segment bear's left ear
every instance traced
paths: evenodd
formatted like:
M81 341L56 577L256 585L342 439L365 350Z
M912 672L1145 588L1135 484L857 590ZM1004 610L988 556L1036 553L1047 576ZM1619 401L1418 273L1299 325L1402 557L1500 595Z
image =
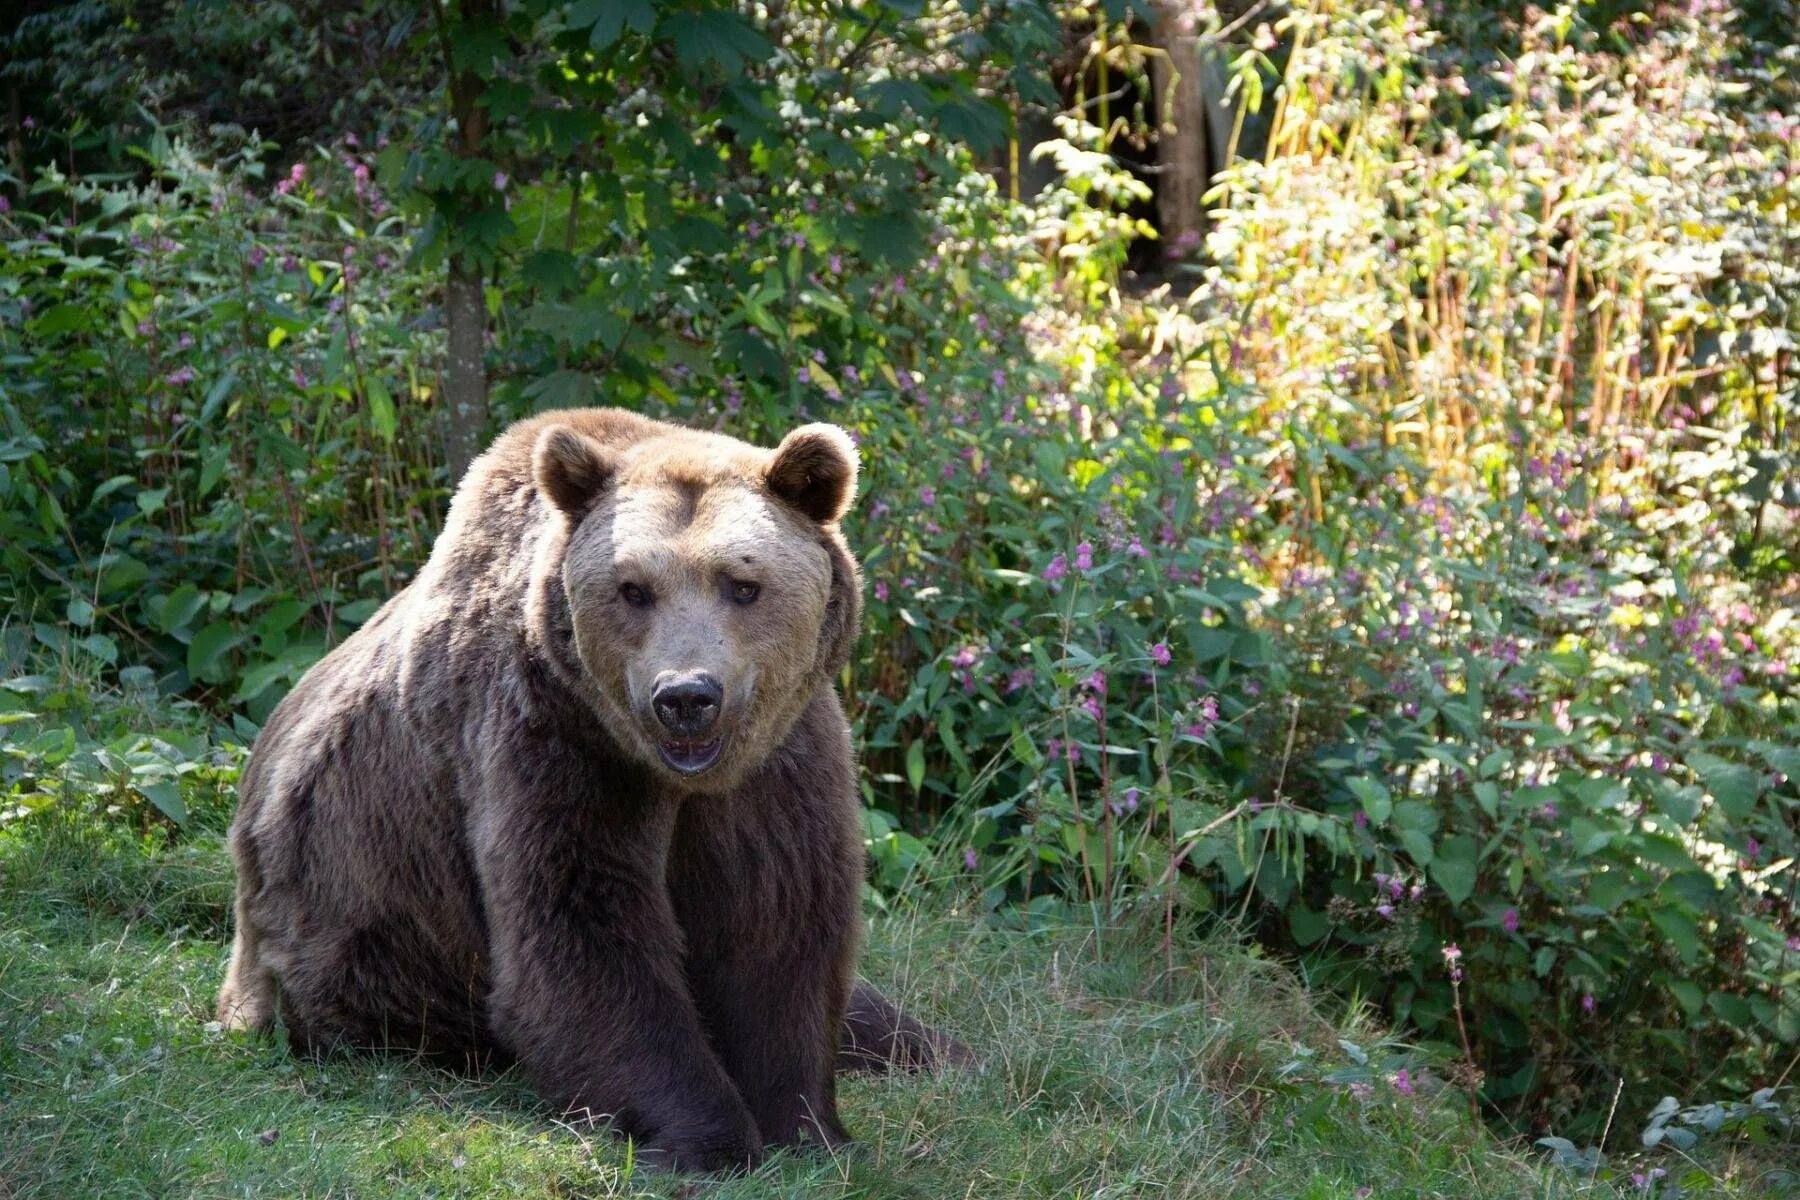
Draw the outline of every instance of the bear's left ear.
M790 431L775 452L765 475L770 491L823 525L840 520L854 498L859 465L857 448L847 433L836 425L815 422Z
M540 492L557 508L578 519L615 472L618 464L613 454L598 442L564 424L546 429L537 439L533 452L533 475Z

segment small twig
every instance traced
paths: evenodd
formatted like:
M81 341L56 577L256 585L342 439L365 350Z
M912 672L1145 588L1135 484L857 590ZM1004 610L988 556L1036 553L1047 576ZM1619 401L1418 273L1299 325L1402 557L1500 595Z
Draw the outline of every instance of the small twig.
M1217 30L1207 34L1198 39L1198 45L1202 47L1210 46L1225 39L1242 28L1250 21L1259 15L1268 7L1270 0L1257 0L1259 1L1233 21Z

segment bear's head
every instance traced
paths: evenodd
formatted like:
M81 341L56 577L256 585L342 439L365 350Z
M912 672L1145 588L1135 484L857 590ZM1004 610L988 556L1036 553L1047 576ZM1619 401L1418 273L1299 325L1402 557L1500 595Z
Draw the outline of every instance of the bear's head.
M532 470L538 491L568 523L561 568L575 650L604 723L616 742L690 791L723 791L744 778L780 746L804 708L847 659L860 611L858 571L837 529L855 494L859 458L850 437L835 425L813 424L796 429L772 452L725 436L673 428L621 448L605 444L566 424L544 429L535 442Z

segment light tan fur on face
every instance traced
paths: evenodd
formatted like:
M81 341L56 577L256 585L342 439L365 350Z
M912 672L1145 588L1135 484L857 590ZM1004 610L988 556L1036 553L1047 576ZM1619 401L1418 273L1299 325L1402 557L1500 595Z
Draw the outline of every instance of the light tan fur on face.
M727 742L719 764L699 776L679 779L686 789L715 792L729 787L781 742L804 706L831 587L831 563L813 524L750 483L740 463L696 467L689 452L679 472L667 469L651 443L624 463L612 489L577 528L567 548L562 575L574 614L576 651L597 685L607 725L615 737L660 770L658 725L650 705L652 684L662 672L705 671L718 679L726 692L719 727ZM619 593L625 584L635 584L653 598L649 607L633 607ZM739 605L731 598L734 584L755 583L761 591L753 602Z

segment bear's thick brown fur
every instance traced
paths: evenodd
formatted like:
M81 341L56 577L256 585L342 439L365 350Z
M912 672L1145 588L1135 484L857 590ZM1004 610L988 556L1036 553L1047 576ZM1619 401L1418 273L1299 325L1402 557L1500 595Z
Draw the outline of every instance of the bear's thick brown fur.
M392 1046L518 1062L560 1111L608 1118L653 1160L702 1170L754 1162L765 1144L841 1140L832 1070L964 1057L962 1046L903 1017L873 989L852 986L863 859L847 723L831 680L847 660L860 612L858 569L836 525L854 495L857 459L848 437L832 426L803 426L772 451L610 409L560 412L513 426L470 468L422 574L307 674L271 715L244 774L231 840L238 876L236 940L218 1011L231 1028L266 1028L278 1015L299 1047Z

